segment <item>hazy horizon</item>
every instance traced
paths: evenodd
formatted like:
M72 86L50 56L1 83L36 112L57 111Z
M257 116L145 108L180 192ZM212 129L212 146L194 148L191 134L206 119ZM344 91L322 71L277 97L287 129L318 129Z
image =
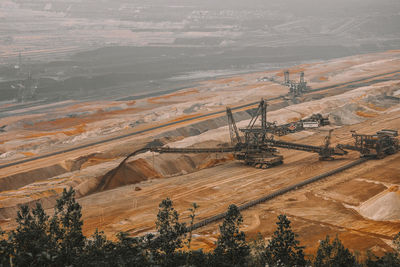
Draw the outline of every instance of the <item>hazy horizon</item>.
M159 0L143 1L133 0L57 0L5 0L0 3L0 101L10 101L16 98L15 82L26 79L29 72L39 82L35 98L52 102L67 99L115 98L179 88L198 79L287 66L313 61L400 48L400 1L392 0L376 1L372 0L332 1L325 0L249 1L230 0L216 1L172 0L167 2ZM22 64L21 69L15 70L17 64Z

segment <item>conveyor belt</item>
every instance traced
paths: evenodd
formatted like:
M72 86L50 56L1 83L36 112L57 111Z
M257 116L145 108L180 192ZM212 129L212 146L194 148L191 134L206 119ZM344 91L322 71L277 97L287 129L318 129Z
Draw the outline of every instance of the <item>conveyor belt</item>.
M300 188L320 180L348 169L363 163L367 161L367 158L361 158L357 160L338 168L324 173L308 179L302 182L280 189L257 199L248 202L242 205L238 206L238 208L240 211L248 209L256 205L275 198L284 194L291 191L296 190ZM222 219L226 216L226 212L224 212L211 217L196 223L192 226L192 230L200 228L217 221Z
M321 152L323 148L318 146L314 146L302 144L288 142L277 140L272 140L267 142L274 147L285 148L289 149L296 150L311 152L319 153Z
M236 147L229 147L209 148L180 148L160 147L153 147L149 149L149 150L153 152L164 153L178 153L183 154L188 153L186 154L195 153L230 153L236 151Z

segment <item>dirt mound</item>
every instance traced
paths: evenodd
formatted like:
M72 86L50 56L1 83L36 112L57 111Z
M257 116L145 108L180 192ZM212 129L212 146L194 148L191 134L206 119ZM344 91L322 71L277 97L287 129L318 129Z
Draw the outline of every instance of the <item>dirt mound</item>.
M100 154L98 153L91 153L91 154L78 157L78 158L73 159L69 159L65 160L64 164L67 170L69 171L73 171L80 170L82 166L83 165L93 158L94 158Z
M370 219L378 221L400 220L400 191L398 187L396 187L388 190L363 203L359 208L360 214Z
M135 184L150 179L168 177L189 173L205 168L208 168L233 159L232 155L225 155L214 158L214 155L210 155L206 153L202 154L183 155L177 154L151 154L148 152L138 156L138 158L134 158L121 162L116 166L116 161L103 164L101 168L99 167L93 177L81 178L82 182L76 187L78 198L92 194L112 189L131 184ZM217 146L218 141L210 141L196 145L200 147L205 146ZM96 168L96 165L88 168Z
M52 165L27 171L28 172L23 172L12 175L5 177L0 178L0 192L10 190L14 190L37 181L44 180L50 177L54 177L62 174L68 171L60 164L56 164Z
M366 119L356 114L356 113L360 106L354 103L350 103L343 106L333 110L330 114L330 118L332 118L334 122L334 124L339 125L352 125L363 121Z
M161 175L154 170L148 163L145 159L139 159L134 161L127 164L122 165L111 179L103 186L102 190L107 190L111 189L130 184L134 184L148 179L161 177Z

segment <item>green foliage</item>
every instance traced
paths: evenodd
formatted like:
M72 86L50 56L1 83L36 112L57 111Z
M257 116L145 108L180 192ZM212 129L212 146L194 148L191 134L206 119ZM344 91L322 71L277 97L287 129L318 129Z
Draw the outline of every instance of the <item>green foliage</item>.
M145 266L250 266L254 267L275 266L304 266L308 264L304 258L303 250L291 229L290 222L285 215L278 216L277 229L267 246L260 234L249 245L246 241L245 234L240 230L243 220L238 208L234 205L229 206L223 223L219 226L220 232L215 250L210 253L206 253L201 250L191 250L192 232L197 206L194 202L190 210L190 227L186 228L185 224L179 222L179 214L173 207L172 201L167 198L160 203L156 224L157 233L138 237L131 237L126 233L119 233L115 242L108 240L103 232L96 230L94 234L87 239L82 233L81 206L75 200L75 193L73 189L63 191L62 196L57 200L53 216L49 217L39 203L32 209L27 206L21 206L16 218L17 228L10 232L6 233L0 229L0 266ZM327 235L325 240L321 241L313 266L359 266L350 251L344 247L337 236L332 242ZM400 233L395 236L393 243L396 251L388 253L381 257L370 254L364 266L373 267L400 266ZM189 251L183 249L185 244ZM185 241L187 231L189 235Z
M81 253L79 264L89 266L109 266L109 263L116 262L115 245L110 241L106 237L103 232L100 232L96 229L95 233L91 237L87 239L84 248L82 255Z
M220 227L220 233L214 253L216 258L216 262L220 264L219 266L244 266L247 260L250 251L248 245L246 241L244 232L239 229L243 221L242 215L240 213L239 209L234 205L230 205L229 207L222 225Z
M16 221L18 225L16 230L10 233L10 241L12 248L11 254L9 256L13 258L12 262L17 266L36 265L46 265L54 263L57 254L54 247L54 241L48 233L49 231L48 217L45 213L41 205L37 202L36 208L31 211L28 206L22 206L18 212Z
M346 248L343 245L337 236L331 243L329 236L326 236L326 239L321 241L319 246L314 264L315 267L336 267L347 266L351 267L354 266L358 266L355 256Z
M250 266L259 267L264 267L266 264L265 258L266 258L265 252L266 250L266 244L263 237L260 233L258 233L256 238L249 243L250 251Z
M195 203L192 203L192 207L190 209L189 207L190 215L189 213L190 220L190 224L188 230L188 238L186 242L187 249L188 249L186 257L186 264L188 267L192 260L193 251L191 251L191 244L193 233L193 228L194 224L195 214L196 211L199 206ZM202 254L202 251L201 252Z
M75 200L75 191L71 188L68 190L64 189L61 197L57 201L56 205L54 209L54 214L50 221L50 236L58 253L57 262L64 265L73 265L83 252L85 241L85 237L83 236L82 229L83 222L81 219L81 206Z
M190 219L190 224L188 229L189 231L189 236L187 242L187 246L189 250L190 250L192 238L193 226L194 225L195 213L198 207L199 207L196 203L192 203L192 207L190 209L189 207L190 214L189 216L191 220Z
M37 203L35 208L31 211L28 206L22 206L18 212L16 221L18 225L16 229L10 233L9 246L13 249L8 249L9 257L13 258L12 263L18 266L46 266L69 265L73 264L82 252L85 238L82 233L81 208L79 204L75 202L74 196L75 192L71 189L67 190L64 189L62 196L57 201L54 214L51 219L46 214L40 203Z
M391 252L385 253L385 255L381 257L377 257L377 256L371 253L368 254L368 258L365 264L368 267L385 267L400 266L400 233L396 234L393 240L393 244L395 248L393 252Z
M365 264L368 267L389 267L400 266L400 262L399 257L396 253L386 253L384 256L380 257L375 256L370 254Z
M177 250L183 247L183 240L184 236L187 231L185 224L179 222L179 215L177 211L173 208L173 204L171 200L167 198L160 203L159 207L159 211L157 215L156 227L158 235L153 242L153 251L156 257L158 262L162 265L168 266L172 266L176 264L174 256L176 251Z
M154 266L155 264L154 259L150 251L151 244L154 236L150 234L143 237L138 238L134 237L129 237L127 233L122 232L117 235L118 241L114 245L113 251L110 252L117 258L110 264L113 265L123 266Z
M307 263L304 257L303 248L305 247L299 246L300 242L296 239L297 235L291 230L290 222L291 223L285 215L279 215L278 217L277 228L265 251L265 259L269 266L306 266Z
M395 247L397 254L399 254L400 252L400 232L396 234L393 240L393 244Z
M0 227L0 266L7 266L10 264L10 260L12 260L12 257L11 257L13 250L13 248L8 237L5 237L5 233L6 234Z

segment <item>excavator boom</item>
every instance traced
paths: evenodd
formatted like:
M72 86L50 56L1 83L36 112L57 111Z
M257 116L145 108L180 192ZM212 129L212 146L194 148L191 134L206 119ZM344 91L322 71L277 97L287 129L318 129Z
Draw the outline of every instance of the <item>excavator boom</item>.
M238 129L235 122L232 111L231 110L228 106L226 109L228 120L228 121L230 136L232 144L240 144L241 142L241 140Z

